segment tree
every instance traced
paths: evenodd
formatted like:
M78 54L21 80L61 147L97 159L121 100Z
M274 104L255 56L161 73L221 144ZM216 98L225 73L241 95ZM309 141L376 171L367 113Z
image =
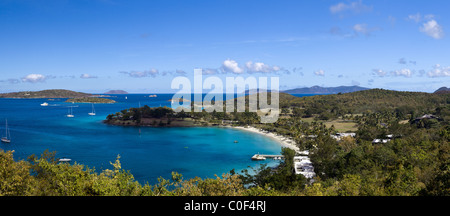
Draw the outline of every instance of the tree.
M34 186L36 183L35 179L30 175L29 171L30 167L28 163L24 161L15 162L13 158L13 151L4 152L3 150L0 150L0 196L24 196L33 194Z

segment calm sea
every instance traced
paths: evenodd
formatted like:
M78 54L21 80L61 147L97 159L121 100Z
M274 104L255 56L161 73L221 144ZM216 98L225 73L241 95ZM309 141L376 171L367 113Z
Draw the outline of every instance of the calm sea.
M279 154L281 150L280 146L275 140L249 132L236 129L212 127L178 128L159 128L141 127L139 132L139 127L126 127L106 125L102 123L108 114L114 113L124 109L147 105L151 107L164 106L171 106L168 100L172 98L172 94L158 94L157 98L152 98L147 94L129 94L127 95L110 95L119 103L113 104L95 104L96 116L87 115L92 111L92 104L79 104L65 103L65 99L0 99L0 136L5 134L5 119L8 120L12 142L8 144L0 143L0 149L15 151L14 156L16 160L24 160L31 154L39 155L46 150L55 151L58 158L66 157L72 159L72 163L76 162L94 168L98 172L105 169L112 169L110 162L114 162L119 154L122 168L129 171L142 184L146 183L155 184L158 177L170 178L172 171L177 171L187 178L199 177L204 178L228 172L232 169L239 171L251 167L257 167L261 163L277 164L272 160L261 162L251 160L251 156L257 153L266 154ZM66 118L71 107L75 118ZM39 105L45 102L49 103L46 107Z

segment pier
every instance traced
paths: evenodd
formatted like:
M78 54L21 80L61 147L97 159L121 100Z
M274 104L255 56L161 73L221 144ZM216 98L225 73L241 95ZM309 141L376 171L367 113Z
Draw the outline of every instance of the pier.
M272 155L260 154L256 154L250 159L255 160L264 160L268 158L279 159L281 159L285 156L281 155Z

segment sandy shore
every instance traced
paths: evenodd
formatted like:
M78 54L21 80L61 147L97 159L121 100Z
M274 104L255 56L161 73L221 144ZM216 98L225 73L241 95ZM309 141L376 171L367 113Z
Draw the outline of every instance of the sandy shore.
M250 126L246 127L239 126L237 127L231 127L234 128L243 130L260 134L271 138L277 141L282 147L286 147L292 149L297 152L299 152L299 148L295 145L295 141L287 137L280 135L276 135L275 133L269 132L256 128Z

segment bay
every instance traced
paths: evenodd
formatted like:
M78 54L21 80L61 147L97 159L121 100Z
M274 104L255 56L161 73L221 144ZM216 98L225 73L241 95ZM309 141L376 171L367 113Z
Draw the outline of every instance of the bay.
M100 172L105 169L112 169L110 162L114 162L119 154L123 170L127 170L142 184L148 183L155 184L158 177L170 178L172 170L181 173L185 179L194 177L213 178L215 174L220 175L234 169L238 172L249 167L256 167L263 163L267 163L271 166L279 162L271 160L261 161L252 161L250 157L257 153L266 154L278 154L282 151L279 143L275 140L249 132L231 128L211 127L176 128L128 127L106 125L102 122L108 114L114 113L124 109L147 105L151 107L164 106L170 107L170 100L174 94L158 94L158 97L150 97L146 94L130 94L126 95L110 95L112 99L118 102L114 104L94 104L97 116L88 116L92 109L92 104L75 103L65 103L65 99L0 99L0 134L4 135L4 122L7 118L12 140L10 144L1 143L0 148L6 151L15 150L14 156L16 160L24 160L31 154L39 155L46 150L55 151L58 158L64 157L71 158L73 163L83 164ZM66 116L70 110L70 105L75 118L68 118ZM48 102L49 106L39 106L43 102ZM238 143L233 142L238 139Z

